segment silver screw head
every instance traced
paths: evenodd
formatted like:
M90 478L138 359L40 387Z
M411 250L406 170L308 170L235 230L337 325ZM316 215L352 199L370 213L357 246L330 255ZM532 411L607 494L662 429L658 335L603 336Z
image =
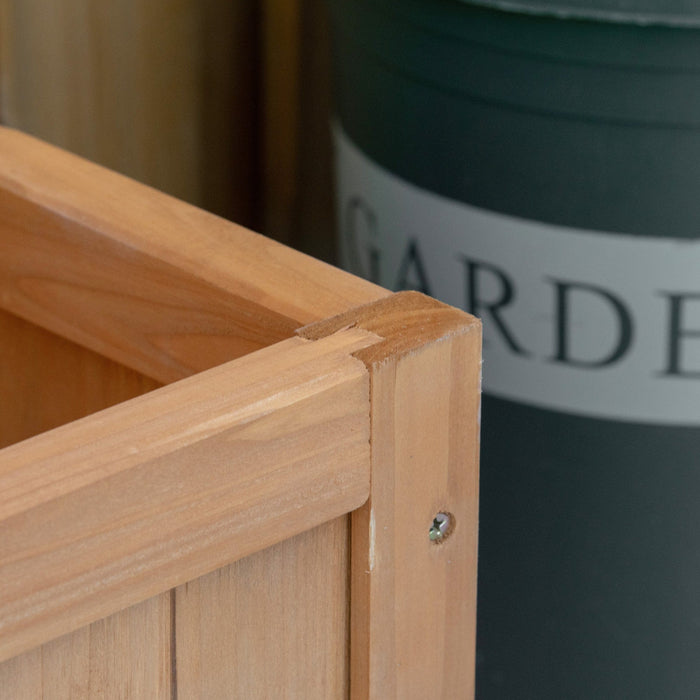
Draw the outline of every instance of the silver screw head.
M449 513L439 512L434 518L429 531L429 539L434 542L440 542L449 534L452 524L452 519Z

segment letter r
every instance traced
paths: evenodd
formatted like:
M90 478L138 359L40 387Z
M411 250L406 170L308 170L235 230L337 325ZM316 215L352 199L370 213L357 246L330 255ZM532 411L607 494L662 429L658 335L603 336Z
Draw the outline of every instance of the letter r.
M465 267L466 279L466 300L465 309L470 313L483 319L486 327L488 321L485 316L489 316L493 325L498 331L508 347L514 353L525 356L530 355L519 344L503 319L501 311L514 302L515 296L515 288L511 281L504 271L491 264L475 260L464 256L459 256ZM499 291L492 300L482 298L482 284L484 276L489 276L497 285Z

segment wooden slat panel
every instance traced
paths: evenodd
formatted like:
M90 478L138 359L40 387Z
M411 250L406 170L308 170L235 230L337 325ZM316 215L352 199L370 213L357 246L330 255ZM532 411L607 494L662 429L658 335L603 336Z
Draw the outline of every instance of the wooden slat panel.
M0 429L0 447L6 446L157 388L159 384L82 347L76 345L27 322L0 310Z
M166 594L39 647L0 664L0 700L57 700L96 697L150 697L170 700L170 594ZM0 312L0 394L3 398L0 408L0 440L6 445L157 388L158 384L130 370L5 312Z
M169 382L291 336L297 327L387 295L387 291L191 206L24 135L0 127L0 306L10 311L160 381Z
M363 700L442 698L446 700L474 697L478 483L478 450L481 332L477 319L416 293L405 293L302 330L306 337L317 338L353 323L378 334L386 340L355 353L367 364L371 375L372 473L370 502L352 514L351 698ZM454 531L439 545L429 539L430 526L437 512L450 513Z
M199 129L197 104L196 15L189 1L174 2L126 0L119 3L93 3L88 0L56 1L47 5L39 0L3 0L5 11L1 36L3 45L3 121L132 174L141 180L159 183L181 197L198 195L197 168L198 145L196 138Z
M212 211L251 225L254 221L256 158L256 112L257 10L255 0L125 0L96 3L90 0L0 0L0 82L2 86L0 117L5 124L18 128Z
M342 517L263 551L177 589L176 608L177 697L195 700L227 700L232 697L259 700L282 697L291 700L324 700L347 697L348 577L347 517Z
M87 700L91 698L127 698L155 700L171 700L171 593L167 592L6 661L0 664L0 700Z
M295 338L132 400L0 451L0 655L3 659L352 510L365 502L369 491L369 400L367 370L348 354L376 342L376 335L357 329L347 329L317 342Z

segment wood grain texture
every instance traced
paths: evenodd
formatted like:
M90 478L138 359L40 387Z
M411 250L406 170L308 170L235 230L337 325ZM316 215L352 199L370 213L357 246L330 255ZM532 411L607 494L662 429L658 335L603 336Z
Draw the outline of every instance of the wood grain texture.
M171 593L167 592L19 655L0 664L0 700L80 700L89 698L171 700Z
M357 329L347 329L314 343L298 337L168 386L0 451L0 659L4 659L359 507L369 493L369 399L367 370L349 354L377 341L376 335Z
M63 339L21 319L0 310L0 397L0 448L155 389L159 384L84 348Z
M2 90L0 117L5 124L19 128L181 198L251 226L255 222L257 141L256 115L257 11L255 0L122 0L116 4L87 0L0 0L0 83Z
M226 700L230 698L253 700L284 698L291 700L324 700L347 697L348 681L347 646L349 617L348 604L348 517L342 517L178 588L176 602L177 697L195 700Z
M351 697L356 699L471 698L474 692L478 483L478 440L480 393L480 325L475 318L415 293L406 293L300 331L307 337L319 337L351 324L372 330L386 340L355 353L367 363L371 378L371 420L372 470L371 493L368 503L352 515L351 652ZM437 512L450 512L455 528L445 541L436 545L427 534Z
M20 133L0 127L0 307L70 339L165 384L291 336L295 328L390 294L382 289L198 209Z

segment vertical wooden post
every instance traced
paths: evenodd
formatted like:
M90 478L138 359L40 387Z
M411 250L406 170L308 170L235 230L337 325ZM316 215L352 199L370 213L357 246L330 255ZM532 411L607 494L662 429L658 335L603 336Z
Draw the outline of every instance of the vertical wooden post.
M317 338L354 323L383 337L385 341L357 353L371 372L371 493L369 502L353 514L351 538L351 699L442 698L451 700L474 697L478 480L478 438L481 334L479 322L464 313L416 293L402 293L303 329L305 337ZM428 536L436 514L449 514L450 522L446 535L433 540Z

